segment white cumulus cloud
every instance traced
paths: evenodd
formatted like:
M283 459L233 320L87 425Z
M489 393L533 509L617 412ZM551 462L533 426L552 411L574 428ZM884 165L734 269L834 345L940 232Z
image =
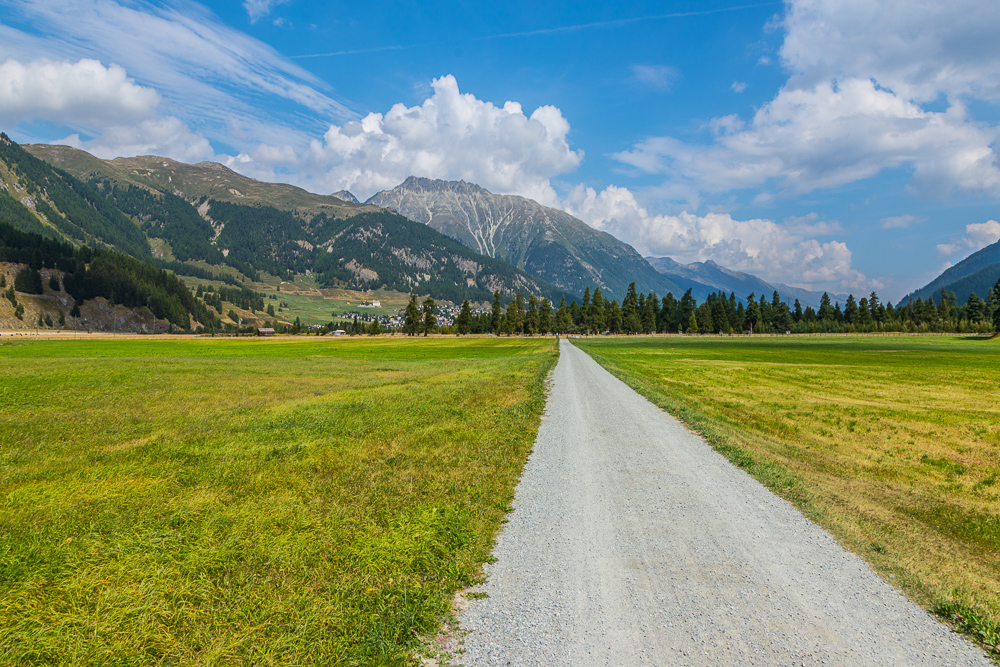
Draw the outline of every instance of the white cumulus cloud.
M948 2L920 0L794 0L787 3L788 11L781 22L786 34L780 53L783 64L792 71L792 87L811 87L820 81L856 77L871 78L900 97L921 102L935 101L942 94L951 97L966 95L981 99L1000 100L1000 51L996 47L996 34L1000 21L1000 3L977 0L952 0Z
M175 116L158 116L157 109L161 100L160 94L153 88L136 84L123 68L114 64L106 66L96 60L82 59L76 62L41 60L25 62L9 59L0 64L0 123L11 127L24 120L42 120L79 130L55 143L70 145L104 158L145 154L157 154L184 161L193 161L211 158L214 154L207 139L193 132Z
M996 27L1000 25L1000 3L963 0L947 3L900 0L873 3L866 0L790 0L781 26L787 31L780 54L790 77L774 98L747 120L737 116L720 117L706 124L711 133L710 143L688 143L669 137L651 137L614 156L623 162L649 173L659 173L711 193L757 187L762 201L776 193L802 193L873 177L886 168L905 167L913 169L912 189L943 198L955 192L1000 197L1000 170L995 149L1000 127L972 116L970 100L1000 100L1000 51L995 46Z
M772 183L779 189L799 193L838 186L877 175L882 169L910 164L914 170L914 187L943 196L955 191L1000 195L1000 175L992 145L1000 136L998 128L971 121L962 105L956 103L943 112L929 112L866 79L852 79L836 82L824 81L808 89L783 88L776 98L760 109L748 123L732 115L713 121L714 144L693 146L671 138L652 138L615 157L644 171L692 180L707 191L760 187Z
M966 225L966 232L964 236L951 239L949 243L936 245L936 250L942 256L946 257L960 253L969 254L996 242L1000 239L1000 222L993 220L989 220L983 223L974 223Z
M808 235L822 235L838 227L834 224L826 223L812 216L793 220L788 226L766 219L737 220L727 213L709 213L703 216L685 212L678 215L652 215L638 203L633 193L626 188L611 186L599 193L581 185L572 191L564 204L565 209L598 229L627 240L644 256L668 256L682 263L713 260L729 268L755 274L769 280L806 288L856 290L880 285L877 281L869 280L852 266L852 254L845 243L836 240L821 241Z
M82 59L77 62L58 62L47 60L20 61L9 58L0 65L0 121L8 128L24 120L48 120L58 124L107 126L144 119L153 115L160 101L160 96L154 89L136 84L119 65L111 65L106 67L96 60Z
M52 143L68 145L84 150L100 158L109 159L122 156L153 155L168 157L178 161L191 163L214 158L214 152L208 140L204 137L191 131L184 123L175 117L156 117L135 124L110 127L92 138L82 140L78 133Z
M291 147L262 145L232 162L232 167L261 178L279 171L299 173L298 184L318 192L330 192L347 189L363 199L383 189L394 187L410 175L474 182L494 192L524 195L552 206L559 202L549 178L576 168L582 159L582 151L572 151L566 138L571 127L557 107L543 105L527 115L518 102L509 101L500 107L460 91L456 79L449 75L433 80L431 96L418 106L395 105L387 113L371 113L360 120L330 127L321 140L314 140L306 151L298 152Z

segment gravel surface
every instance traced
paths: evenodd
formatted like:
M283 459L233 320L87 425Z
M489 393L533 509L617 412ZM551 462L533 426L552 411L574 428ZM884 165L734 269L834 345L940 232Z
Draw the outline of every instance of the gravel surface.
M564 339L545 416L517 491L513 511L496 544L494 564L486 567L488 582L478 588L490 597L472 601L460 618L466 649L454 662L469 665L991 665L981 652L904 597L828 534L722 457L673 418L657 409Z

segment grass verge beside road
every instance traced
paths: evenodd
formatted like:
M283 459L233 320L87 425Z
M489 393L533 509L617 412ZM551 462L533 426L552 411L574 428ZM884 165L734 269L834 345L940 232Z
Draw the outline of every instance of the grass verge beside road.
M396 340L142 340L25 342L0 344L0 664L344 664L409 664L420 634L434 631L455 590L479 577L534 439L544 404L544 379L558 354L552 340Z
M619 378L697 431L728 458L794 504L915 599L1000 656L1000 388L1000 341L953 337L850 337L796 338L638 337L573 341Z

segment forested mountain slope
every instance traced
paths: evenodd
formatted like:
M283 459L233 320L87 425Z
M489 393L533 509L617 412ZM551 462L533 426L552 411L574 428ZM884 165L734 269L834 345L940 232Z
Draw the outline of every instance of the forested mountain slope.
M176 275L119 252L74 245L35 233L24 232L0 220L0 289L4 290L0 305L0 320L5 328L21 324L30 327L37 325L52 327L57 320L64 327L67 319L88 319L80 311L90 302L97 299L138 311L122 323L160 320L184 330L198 324L211 328L218 327L219 319L190 292ZM26 317L25 302L29 302L33 307Z
M966 303L970 294L974 293L984 299L1000 277L1000 240L972 254L943 272L936 278L925 286L907 295L900 300L900 306L915 300L918 298L938 300L942 289L947 293L954 292L959 303Z

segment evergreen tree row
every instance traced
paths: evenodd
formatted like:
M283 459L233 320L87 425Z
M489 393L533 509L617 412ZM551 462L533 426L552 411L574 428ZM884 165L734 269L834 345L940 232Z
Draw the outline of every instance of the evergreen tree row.
M525 298L520 292L504 309L499 292L495 292L491 314L474 316L466 300L453 328L455 333L531 334L552 332L571 333L697 333L701 334L758 333L968 332L987 333L1000 330L1000 281L999 277L985 300L972 293L965 304L958 304L954 294L942 293L937 301L919 299L898 309L890 303L883 303L875 292L858 300L850 294L842 306L824 293L818 310L808 306L803 309L797 298L790 307L775 290L770 298L752 293L741 299L734 294L713 293L700 305L689 290L677 300L671 292L661 298L654 293L638 294L632 282L622 303L606 300L599 289L586 289L580 304L574 300L567 305L564 296L555 310L547 299ZM408 333L423 333L417 302L414 294L407 310L404 331Z

